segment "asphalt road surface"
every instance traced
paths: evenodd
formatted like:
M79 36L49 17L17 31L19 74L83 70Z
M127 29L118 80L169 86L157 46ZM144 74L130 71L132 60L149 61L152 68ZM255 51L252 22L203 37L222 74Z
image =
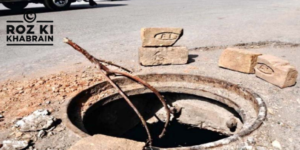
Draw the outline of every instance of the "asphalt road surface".
M18 75L26 75L52 68L58 70L64 70L62 65L72 65L77 63L86 61L82 56L67 45L63 43L63 38L68 37L79 44L90 52L98 57L127 65L133 64L137 64L137 48L141 46L140 31L141 27L181 27L185 29L184 35L177 45L184 45L190 48L208 46L231 45L239 43L245 43L263 41L278 41L296 43L300 43L300 0L225 0L127 0L125 1L97 1L98 5L95 7L91 7L86 3L79 3L72 5L69 10L52 12L47 10L40 4L30 4L26 9L34 10L37 14L37 19L50 20L54 20L54 46L7 46L6 37L6 30L7 20L23 20L23 12L12 12L6 9L0 4L0 80L6 79Z

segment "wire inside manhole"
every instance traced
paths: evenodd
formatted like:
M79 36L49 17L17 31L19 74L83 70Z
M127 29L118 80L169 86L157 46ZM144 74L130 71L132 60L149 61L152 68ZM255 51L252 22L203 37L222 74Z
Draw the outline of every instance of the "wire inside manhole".
M215 147L228 144L242 137L246 136L258 128L264 120L266 116L266 110L265 105L261 98L250 90L238 86L225 81L201 76L191 75L157 74L152 74L148 75L141 75L140 77L159 90L168 102L170 104L181 110L179 115L172 119L167 129L166 135L161 139L156 138L160 132L166 119L165 113L160 102L151 91L136 83L129 79L123 78L115 79L115 81L129 97L147 121L151 133L153 137L153 146L158 149L162 148L166 149L171 148L188 148L197 149ZM103 82L81 92L72 99L67 107L67 126L76 133L83 137L98 134L103 134L111 136L130 139L138 141L146 141L147 137L146 133L138 118L134 112L113 88L107 82Z

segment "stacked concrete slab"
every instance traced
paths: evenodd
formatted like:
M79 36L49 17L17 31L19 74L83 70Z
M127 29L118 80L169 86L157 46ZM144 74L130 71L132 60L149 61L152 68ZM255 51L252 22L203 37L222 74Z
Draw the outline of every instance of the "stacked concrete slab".
M177 46L172 46L182 37L183 33L183 29L181 28L142 28L141 31L142 47L139 48L139 60L141 65L148 66L158 65L177 64L186 64L188 60L188 51L187 47Z
M254 52L241 49L233 48L226 48L222 53L219 59L219 66L225 68L232 70L241 72L251 74L255 73L257 77L258 77L264 80L281 88L289 87L295 84L297 79L298 73L295 67L291 65L288 61L282 59L271 55L267 55Z

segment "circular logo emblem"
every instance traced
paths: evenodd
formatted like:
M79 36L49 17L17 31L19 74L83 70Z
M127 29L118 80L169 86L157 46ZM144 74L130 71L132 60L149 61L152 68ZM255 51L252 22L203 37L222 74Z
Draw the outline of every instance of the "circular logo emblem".
M33 23L31 22L35 21L36 17L36 15L33 11L29 10L30 11L26 11L24 14L24 16L23 16L25 21L29 23Z

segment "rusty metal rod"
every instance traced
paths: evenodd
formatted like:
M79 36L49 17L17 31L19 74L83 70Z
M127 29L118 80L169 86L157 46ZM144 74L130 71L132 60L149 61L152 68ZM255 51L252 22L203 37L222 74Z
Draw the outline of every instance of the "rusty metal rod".
M109 74L107 73L112 72L107 67L100 63L100 61L91 55L85 50L79 46L77 44L66 38L64 40L65 44L66 43L73 47L73 48L81 53L89 60L93 63L99 68L101 73L110 84L116 89L117 89L118 93L122 96L132 109L133 109L140 119L146 131L148 136L148 139L147 144L148 142L151 147L152 145L152 138L148 127L145 120L137 109L134 105L120 88L109 78Z
M132 75L128 73L119 71L118 71L113 70L109 72L111 73L120 74L127 77L132 79L141 84L145 86L152 91L156 95L163 105L163 106L165 109L167 113L167 118L163 129L160 135L159 134L159 138L161 138L165 135L166 129L169 123L170 119L170 115L172 112L167 105L167 104L163 97L156 89L146 82L141 79L137 76Z

